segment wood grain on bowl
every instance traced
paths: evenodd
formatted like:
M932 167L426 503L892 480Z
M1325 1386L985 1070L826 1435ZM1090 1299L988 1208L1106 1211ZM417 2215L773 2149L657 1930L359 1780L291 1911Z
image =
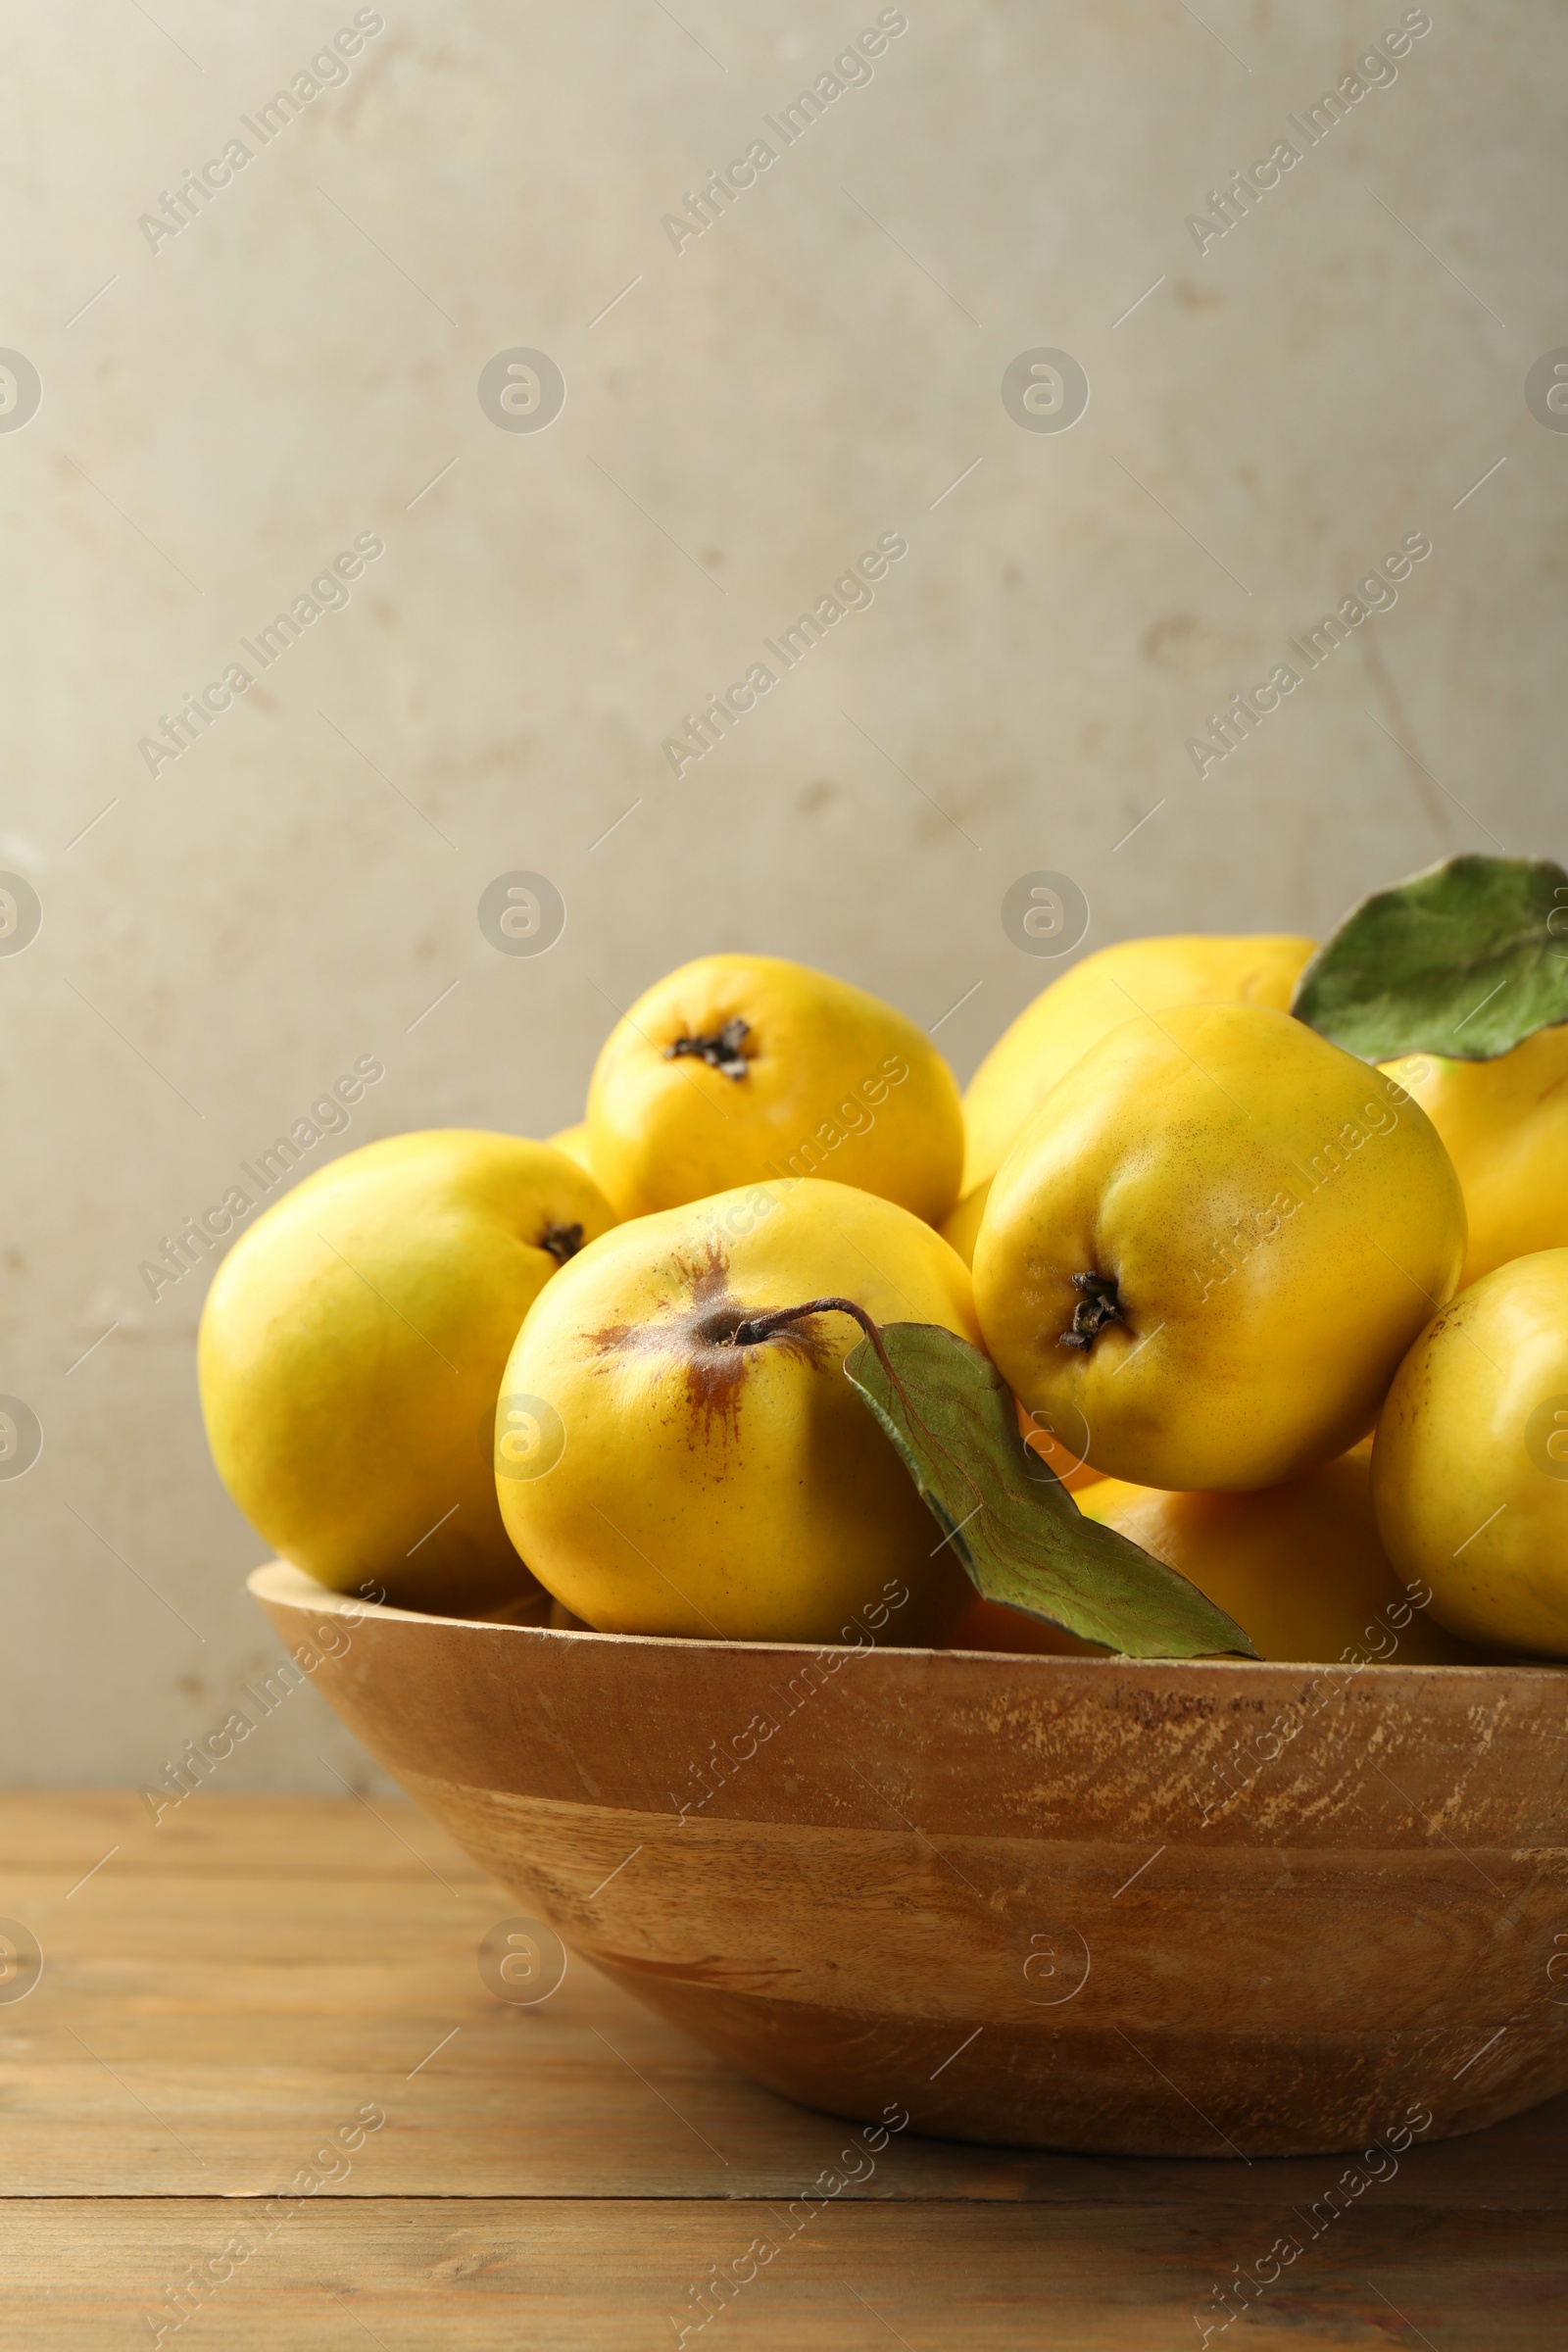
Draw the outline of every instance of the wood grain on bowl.
M367 1746L529 1914L695 2037L781 2092L862 2121L897 2103L921 2132L1037 2147L1216 2158L1347 2149L1476 2130L1568 2087L1568 1679L1549 1666L1317 1667L701 1642L443 1619L347 1601L275 1562L250 1584L288 1647L309 1644L316 1684Z

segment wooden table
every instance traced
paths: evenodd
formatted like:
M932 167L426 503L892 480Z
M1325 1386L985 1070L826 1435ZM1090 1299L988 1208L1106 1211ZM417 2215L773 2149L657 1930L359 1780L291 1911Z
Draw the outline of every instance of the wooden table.
M7 2348L167 2345L348 2352L371 2338L387 2352L669 2346L802 2348L1136 2348L1219 2344L1272 2352L1324 2343L1474 2352L1568 2344L1568 2099L1480 2136L1413 2150L1222 2332L1214 2289L1259 2267L1343 2170L1337 2159L1207 2164L1077 2158L892 2138L860 2182L825 2204L792 2206L851 2138L849 2128L785 2104L726 2069L574 1962L557 1992L536 2007L502 2002L480 1982L477 1945L516 1906L404 1805L236 1799L202 1789L156 1825L135 1795L18 1793L0 1806L0 1915L32 1931L44 1972L25 1998L0 2006L0 2336ZM757 2271L702 2328L704 2282L737 2266Z

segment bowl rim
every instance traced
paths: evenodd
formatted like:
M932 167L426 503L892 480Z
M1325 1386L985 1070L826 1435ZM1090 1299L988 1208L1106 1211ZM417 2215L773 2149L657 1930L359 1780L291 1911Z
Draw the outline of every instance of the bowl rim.
M246 1589L258 1603L289 1606L333 1615L514 1637L556 1644L610 1643L647 1653L694 1652L706 1659L717 1654L817 1656L842 1651L847 1657L865 1654L859 1646L846 1642L791 1642L612 1633L432 1613L373 1601L322 1585L287 1559L276 1555L249 1572ZM871 1644L883 1658L983 1660L1009 1671L1106 1668L1163 1675L1227 1672L1245 1676L1337 1672L1390 1676L1484 1677L1492 1684L1501 1677L1560 1677L1568 1672L1568 1661L1516 1658L1452 1663L1248 1659L1232 1656L1169 1659L1107 1655Z

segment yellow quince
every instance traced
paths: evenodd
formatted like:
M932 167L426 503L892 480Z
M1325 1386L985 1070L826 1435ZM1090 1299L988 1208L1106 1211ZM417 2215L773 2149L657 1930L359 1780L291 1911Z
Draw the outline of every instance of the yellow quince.
M688 963L647 992L612 1030L598 1058L589 1090L587 1123L593 1171L622 1217L671 1208L746 1183L817 1177L877 1194L934 1224L947 1215L956 1198L963 1147L961 1104L951 1070L924 1033L895 1009L856 987L790 961L766 956L722 954Z

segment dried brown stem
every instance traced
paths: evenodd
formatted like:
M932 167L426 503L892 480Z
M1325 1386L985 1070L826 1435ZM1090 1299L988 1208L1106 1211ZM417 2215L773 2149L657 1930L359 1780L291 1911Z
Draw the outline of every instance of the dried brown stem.
M823 1297L795 1306L771 1309L746 1318L736 1326L732 1336L733 1344L743 1346L759 1344L799 1321L818 1313L841 1312L855 1319L872 1346L890 1381L903 1394L903 1387L888 1356L878 1325L859 1304L843 1297Z

